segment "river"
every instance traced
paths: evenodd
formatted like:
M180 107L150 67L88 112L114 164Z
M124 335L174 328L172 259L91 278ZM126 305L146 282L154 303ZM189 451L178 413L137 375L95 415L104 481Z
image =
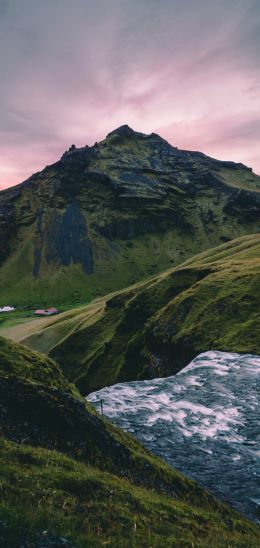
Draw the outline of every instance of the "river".
M258 408L260 360L259 356L209 351L198 356L186 367L175 376L144 381L129 382L115 385L90 394L87 398L100 412L100 400L102 400L104 414L116 424L134 436L153 453L161 457L175 468L197 481L217 496L254 520L260 520L260 493L258 489L260 471L259 412Z

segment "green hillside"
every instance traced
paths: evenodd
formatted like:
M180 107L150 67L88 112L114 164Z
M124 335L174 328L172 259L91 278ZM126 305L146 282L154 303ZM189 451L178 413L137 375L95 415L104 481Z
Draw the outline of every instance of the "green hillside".
M5 336L20 338L27 346L48 353L57 360L68 378L75 383L83 394L117 382L161 376L167 376L178 371L199 353L211 349L260 354L260 320L259 316L260 298L260 235L253 235L237 239L194 257L182 265L148 281L94 302L90 305L62 314L43 328L35 321L2 331Z
M105 140L90 147L70 148L59 161L36 174L20 185L0 192L0 305L11 304L18 306L55 306L85 303L96 297L127 286L181 263L195 254L226 241L246 234L260 232L260 178L245 166L231 162L219 161L197 152L184 151L172 146L156 134L147 135L135 132L127 126L122 126L108 135Z
M151 455L129 435L122 432L100 417L90 405L77 394L76 390L67 383L58 367L53 361L0 338L0 483L1 489L0 512L0 544L7 548L26 546L65 545L78 547L111 545L116 546L191 546L211 546L258 547L260 538L257 527L217 500L196 484Z

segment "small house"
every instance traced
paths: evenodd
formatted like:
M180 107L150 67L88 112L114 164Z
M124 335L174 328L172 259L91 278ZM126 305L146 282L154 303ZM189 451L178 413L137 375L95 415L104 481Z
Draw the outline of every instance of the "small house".
M46 315L46 311L43 309L39 309L35 311L34 314L35 315L40 316L44 316Z
M39 309L34 312L34 315L39 316L49 316L54 315L59 313L58 309L57 309L53 307L52 308L44 309Z
M5 313L10 312L15 310L16 309L12 306L2 306L4 307L0 307L0 313L4 312Z
M59 310L53 307L52 308L48 308L47 311L48 315L53 315L58 314Z

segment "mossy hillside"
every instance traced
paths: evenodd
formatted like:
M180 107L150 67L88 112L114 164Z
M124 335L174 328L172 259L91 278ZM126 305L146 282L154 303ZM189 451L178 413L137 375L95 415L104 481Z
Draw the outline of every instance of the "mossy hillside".
M187 546L192 542L199 546L210 546L217 537L217 546L258 546L259 529L232 509L217 500L198 485L153 456L129 435L121 431L97 414L93 407L62 384L59 372L59 382L53 383L51 371L49 381L36 371L42 367L38 355L19 345L2 342L2 357L0 361L0 483L1 491L0 514L0 545L14 547L30 543L41 546L52 541L61 542L64 537L72 542L74 546L101 546L108 542L114 546L128 546L132 544L142 546L183 546ZM52 362L43 356L50 369L56 370ZM6 364L6 354L10 356L10 364Z
M196 287L192 288L158 312L147 327L147 345L159 364L158 370L166 375L181 368L198 354L211 349L225 351L260 354L259 327L259 315L255 306L259 308L259 286L260 278L258 265L258 271L247 269L244 273L226 270L219 273L214 273Z
M90 302L92 299L122 288L163 271L203 250L219 243L223 235L223 228L214 230L210 237L205 236L203 224L196 226L197 238L195 239L190 235L174 229L132 238L128 241L116 239L113 240L113 248L109 243L101 241L101 237L95 237L95 267L92 273L86 275L80 264L72 264L62 267L52 264L43 266L41 276L33 277L29 266L33 261L33 241L30 233L30 247L25 249L21 245L19 252L5 262L0 273L0 287L2 304L9 303L17 307L25 306L30 309L34 307L63 306L68 307ZM238 227L234 226L229 231L229 238L234 237L238 234L243 234L247 231L244 226ZM248 231L254 230L254 226L249 226Z
M75 388L70 385L64 377L58 364L44 355L37 352L33 352L23 346L19 345L0 337L0 372L8 376L17 376L34 383L42 383L69 393L75 392Z
M45 330L37 330L32 324L30 333L24 332L21 325L19 333L26 345L46 351L59 362L67 377L77 385L83 394L117 382L170 375L183 367L199 353L211 349L260 354L259 323L258 313L260 302L259 286L260 268L260 235L253 235L234 240L195 257L182 265L144 283L138 284L105 299L100 299L96 304L97 308L83 307L80 316L74 315L71 331L67 332L65 317L60 316L58 325L54 319ZM8 336L12 336L11 329Z
M237 236L259 231L260 193L259 177L240 164L218 161L199 153L178 150L156 135L148 136L123 127L118 129L96 146L69 151L59 161L33 176L22 184L0 193L1 243L0 293L3 304L12 303L19 306L58 306L85 303L96 297L127 286L180 263L194 254Z
M106 473L54 451L19 445L2 439L0 455L1 500L0 507L1 524L0 537L2 544L11 548L24 542L65 538L77 547L111 545L117 547L122 546L174 546L178 547L201 546L256 548L259 544L259 530L255 525L246 521L242 517L226 508L222 512L215 509L190 505L161 493L139 487L114 475Z
M65 369L67 375L74 379L82 392L122 381L170 375L183 367L199 353L211 349L260 354L259 323L258 313L260 302L259 288L260 266L260 256L259 235L224 245L217 250L210 252L208 259L204 256L194 260L188 265L159 278L118 309L108 306L102 321L104 327L108 321L109 329L105 328L105 332L100 330L101 319L92 325L92 329L86 328L58 344L51 352ZM73 359L73 350L74 340L79 351ZM88 340L92 340L92 352L88 352ZM112 338L110 335L114 318L114 330Z
M76 351L73 356L71 344L73 339L67 338L51 350L50 354L56 357L62 365L65 373L70 379L72 374L81 392L92 391L100 387L119 382L123 382L132 379L143 379L151 376L152 372L151 366L147 359L145 347L145 324L158 308L167 303L175 295L184 288L188 287L197 279L198 273L191 268L184 273L176 274L174 281L167 279L164 284L159 284L157 279L148 283L142 288L137 288L133 291L116 296L107 301L103 316L89 327L82 327L73 335Z
M194 482L188 480L179 473L174 471L159 459L154 457L129 435L114 427L109 421L102 419L85 399L80 397L75 388L71 390L64 378L64 386L60 381L54 385L51 378L44 383L41 374L36 381L36 374L30 364L34 363L36 372L40 365L37 354L27 349L25 354L22 346L9 343L9 350L13 345L16 349L11 358L14 363L20 350L22 357L13 368L7 368L4 360L0 359L0 424L1 434L6 438L19 443L26 443L60 451L99 468L126 478L137 484L150 487L156 490L163 490L169 494L190 502L200 501L201 504L218 504L212 496L208 494ZM28 358L30 375L24 376L24 364ZM42 359L52 366L54 364L43 355Z
M234 241L234 247L229 244L212 251L207 258L205 254L189 262L189 266L197 264L200 269L208 265L211 269L210 274L170 302L151 319L146 331L147 346L150 352L156 356L157 362L164 375L171 371L178 370L199 353L211 349L247 353L260 354L259 319L260 293L260 240L259 236Z
M234 262L242 260L247 261L245 260L258 259L259 257L259 234L252 234L243 237L232 240L216 247L208 250L193 257L185 261L181 266L186 266L194 264L206 264L214 262L222 259L226 259L230 262Z
M17 343L31 337L37 339L36 347L40 352L47 353L58 343L64 338L77 330L79 326L86 327L96 322L98 317L102 317L108 300L117 295L121 296L125 293L138 291L151 282L147 281L132 285L130 290L128 288L110 293L104 297L94 299L90 304L73 307L69 307L66 311L54 316L41 318L35 317L25 315L23 310L17 310L4 316L0 325L0 332L3 337L9 338Z

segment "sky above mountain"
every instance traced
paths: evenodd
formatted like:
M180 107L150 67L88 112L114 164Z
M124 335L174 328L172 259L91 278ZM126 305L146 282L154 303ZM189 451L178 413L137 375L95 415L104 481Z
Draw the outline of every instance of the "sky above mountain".
M200 150L214 157L244 162L260 175L260 4L258 0L161 0L10 0L0 0L0 151L0 189L16 184L56 160L71 143L81 146L103 139L106 134L124 123L144 133L156 132L176 146L193 150Z

